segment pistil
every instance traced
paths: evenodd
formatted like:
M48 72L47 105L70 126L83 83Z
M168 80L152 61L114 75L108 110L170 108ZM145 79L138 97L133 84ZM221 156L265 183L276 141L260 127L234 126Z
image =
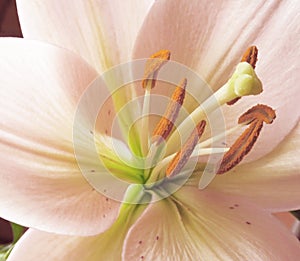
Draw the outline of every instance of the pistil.
M250 46L245 52L242 57L241 62L246 62L250 64L251 65L254 70L258 59L257 58L258 54L258 50L256 46ZM234 99L226 103L229 105L232 105L238 101L241 97L238 97Z
M254 70L250 64L246 62L241 62L243 63L239 63L235 71L232 76L227 83L220 88L215 94L210 97L200 106L193 111L178 127L171 136L167 142L167 154L171 153L178 145L179 138L186 139L186 134L189 130L193 128L194 123L200 122L201 120L205 119L206 115L216 110L222 105L235 99L242 96L257 95L262 92L262 85L256 74Z

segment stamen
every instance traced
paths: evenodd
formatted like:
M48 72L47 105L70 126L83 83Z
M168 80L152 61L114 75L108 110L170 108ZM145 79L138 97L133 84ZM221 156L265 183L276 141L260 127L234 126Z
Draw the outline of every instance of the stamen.
M228 102L227 101L227 105L232 105L236 103L237 101L241 99L241 97L238 97L234 99Z
M166 176L169 177L173 176L179 173L181 169L182 169L189 159L193 151L204 131L206 124L206 123L203 119L195 128L181 150L177 153L173 159L169 164L166 170Z
M142 84L143 88L148 88L150 83L150 87L153 88L155 87L156 80L158 72L163 65L170 59L171 54L169 50L161 50L156 53L150 56L149 60L146 63L143 79Z
M194 149L191 155L190 154L190 159L195 158L197 158L201 156L217 154L228 152L229 148L202 148L198 147L199 143ZM152 170L151 177L157 177L158 173L171 162L174 157L175 157L176 153L175 153L166 157L156 165L154 169ZM148 183L152 183L150 182L156 180L152 178Z
M159 70L170 58L170 51L166 50L161 50L151 56L150 59L146 63L144 77L142 83L143 88L145 88L144 101L142 110L141 131L141 142L142 140L141 146L142 154L145 155L148 153L149 147L149 137L148 133L149 125L149 121L148 117L150 109L150 95L151 89L155 87L157 75Z
M185 96L185 91L187 83L187 79L185 77L176 88L172 95L171 100L168 105L164 114L159 122L156 127L153 133L153 136L158 145L164 140L166 139L172 130L173 127L178 115L180 109L183 103Z
M248 62L253 68L254 69L255 69L256 63L258 59L257 58L258 54L258 50L256 46L250 46L245 52L241 60L241 62Z
M258 50L256 46L250 46L245 52L242 57L241 62L246 62L250 64L254 70L257 62ZM238 97L228 102L227 101L227 105L232 105L236 103L241 97Z
M269 107L265 105L259 104L255 106L249 109L249 110L239 117L238 123L241 124L245 123L247 122L248 124L257 119L264 122L268 124L271 124L276 117L275 111L270 107Z
M224 140L224 136L225 137L235 132L244 126L242 125L244 124L240 124L230 129L226 130L226 132L225 133L221 133L210 138L206 140L205 140L197 145L197 147L202 148L203 148L207 147L216 142Z
M217 174L222 174L228 171L234 167L249 153L256 141L259 135L263 125L263 122L266 122L268 124L272 123L276 116L275 111L271 108L265 105L256 105L250 109L239 118L238 123L246 123L250 124L249 126L235 142L224 156L221 163Z

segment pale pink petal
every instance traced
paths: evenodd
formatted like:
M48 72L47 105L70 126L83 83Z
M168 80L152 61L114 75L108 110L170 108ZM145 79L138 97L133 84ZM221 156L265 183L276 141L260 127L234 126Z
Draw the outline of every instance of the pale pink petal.
M110 1L100 0L79 0L75 2L71 0L64 1L56 0L48 0L41 2L38 0L30 1L18 0L17 4L22 32L25 38L40 40L58 45L74 51L83 57L100 72L105 70L114 65L130 60L132 48L137 33L149 8L153 1L151 0L142 0L122 1L114 0Z
M138 36L134 51L134 58L144 58L160 49L169 49L172 53L171 58L190 67L206 80L210 85L215 90L227 81L246 48L254 44L258 46L259 52L259 60L257 64L257 73L264 85L264 93L259 97L244 98L226 111L225 117L229 127L235 124L238 116L248 108L257 103L265 103L276 109L277 118L273 126L267 129L259 140L255 152L250 154L248 159L261 157L272 150L289 132L295 125L299 118L299 110L297 110L297 103L299 99L298 83L300 79L298 59L300 50L299 34L300 26L298 22L300 7L300 2L295 0L291 1L237 1L233 0L201 1L193 0L188 2L177 0L173 1L156 1L152 7Z
M300 126L299 124L286 139L271 153L257 161L238 166L226 174L217 176L213 182L209 185L228 194L232 194L238 197L244 197L249 198L264 207L273 211L282 211L300 208L300 192L299 188L300 180L300 163L299 159L300 147Z
M83 91L96 76L96 72L87 65L83 60L72 53L47 44L20 39L0 39L0 65L1 69L0 86L1 99L0 108L0 160L1 164L0 173L0 216L19 224L53 232L87 235L98 233L108 228L114 220L118 213L119 203L107 199L92 188L83 177L75 159L72 136L76 103Z
M129 228L141 213L145 206L137 205L123 205L122 207L121 214L118 219L108 230L101 234L89 237L68 236L48 233L32 229L30 229L25 234L18 242L12 252L8 260L10 261L15 260L29 261L33 260L58 261L56 260L88 261L111 260L121 260L121 256L123 243Z
M290 212L280 212L272 214L283 223L286 227L292 231L294 225L297 220Z
M271 126L266 126L256 145L254 152L250 154L246 161L250 161L258 158L266 154L276 147L299 121L300 117L300 112L298 103L300 99L300 93L298 83L300 79L300 64L297 58L300 54L300 43L298 35L300 34L300 26L298 22L300 7L299 1L292 1L286 2L278 1L271 10L269 14L267 12L266 20L258 31L255 40L252 42L259 47L259 58L256 71L263 84L264 92L258 97L247 97L225 111L225 117L228 124L228 128L235 125L239 115L257 103L267 104L276 110L276 118L274 122Z
M176 201L170 199L161 201L151 205L129 231L124 245L123 254L124 260L231 260L295 260L299 257L300 249L297 239L277 220L270 214L238 198L231 197L208 190L201 191L196 188L185 187L174 195Z
M89 237L66 236L57 234L53 234L31 229L30 228L20 240L15 247L9 257L8 261L30 261L34 260L55 261L59 260L66 261L68 260L77 261L120 260L120 254L122 247L122 243L117 237L114 239L100 235Z

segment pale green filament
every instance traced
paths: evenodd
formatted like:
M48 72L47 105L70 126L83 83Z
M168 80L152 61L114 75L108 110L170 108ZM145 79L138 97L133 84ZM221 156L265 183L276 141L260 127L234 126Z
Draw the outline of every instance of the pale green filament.
M150 81L148 81L147 86L145 90L143 108L142 112L141 127L140 135L141 139L141 147L142 155L145 156L146 156L149 150L149 121L148 114L149 116L150 106L151 88L152 80Z
M147 181L148 184L150 184L157 181L161 178L163 178L160 174L161 170L167 166L169 164L176 154L176 153L173 154L166 157L155 166L151 173L151 175L149 179ZM197 145L194 150L190 157L191 159L193 158L197 158L200 156L216 154L224 153L228 151L230 149L228 148L201 148Z
M245 125L241 124L238 124L238 125L228 130L226 130L226 133L221 133L213 137L203 141L198 144L197 147L202 148L204 148L210 146L210 145L219 141L224 140L225 136L233 133L239 129L243 126Z

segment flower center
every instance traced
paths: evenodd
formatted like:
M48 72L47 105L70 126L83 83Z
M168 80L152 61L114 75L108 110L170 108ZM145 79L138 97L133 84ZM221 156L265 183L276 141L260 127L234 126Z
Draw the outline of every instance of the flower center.
M178 127L174 130L174 123L183 104L188 80L184 78L176 88L172 96L164 114L161 118L154 131L151 139L146 138L145 142L147 150L143 150L145 156L153 161L148 165L153 168L145 170L145 175L147 183L154 182L164 177L171 178L180 174L182 169L192 157L196 157L205 154L222 153L226 152L214 174L222 174L228 171L237 165L251 150L262 128L264 122L270 124L275 117L275 111L266 105L259 105L255 106L240 117L238 122L239 126L250 125L229 149L223 148L206 148L210 144L208 140L202 143L198 143L206 127L206 115L213 112L220 106L225 104L232 105L243 96L260 94L262 91L262 85L254 70L256 65L258 51L254 45L247 49L232 76L214 95L210 97L200 106L191 112L189 116L180 123ZM170 53L164 50L151 56L146 65L143 86L146 90L145 97L150 98L150 92L155 86L158 72L170 57ZM180 150L173 154L171 152L177 149L181 140L185 141ZM167 157L162 156L163 148ZM147 133L147 129L143 129L142 133ZM146 109L143 113L147 114ZM149 143L151 149L149 152ZM234 130L229 130L228 133Z
M207 116L225 104L232 105L244 96L261 94L262 90L262 84L255 72L258 50L253 46L246 50L230 79L213 95L208 98L199 106L190 111L188 116L176 125L180 112L184 104L189 82L188 78L183 78L175 89L163 114L154 129L153 134L149 133L149 116L151 97L151 91L159 84L157 79L160 69L170 60L170 51L162 50L152 55L146 63L142 85L145 91L142 109L142 117L138 124L139 128L139 136L142 158L135 157L134 153L121 144L117 144L118 152L123 150L125 156L120 158L120 153L116 156L108 143L113 142L113 138L106 138L100 141L98 146L100 157L107 168L116 176L131 183L144 184L145 188L150 189L157 187L164 183L179 179L184 176L185 180L191 175L197 172L201 176L199 187L203 188L208 185L215 175L226 173L240 163L253 147L259 135L264 123L270 124L275 118L275 113L273 109L265 105L259 104L253 107L239 117L237 126L225 132L202 141L200 140L211 126ZM215 142L242 128L246 128L230 148L214 146ZM203 171L206 164L199 160L200 156L210 156L221 155L219 162L215 164L213 171L207 172Z

